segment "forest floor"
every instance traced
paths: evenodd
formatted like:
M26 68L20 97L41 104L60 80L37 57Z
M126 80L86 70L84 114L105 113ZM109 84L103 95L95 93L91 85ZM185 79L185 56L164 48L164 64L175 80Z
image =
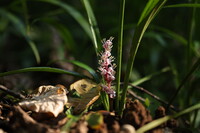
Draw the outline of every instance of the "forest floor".
M75 118L69 117L63 111L56 117L42 113L37 113L29 111L24 110L17 104L13 102L4 100L2 99L0 103L0 133L5 133L3 132L12 133L54 133L66 132L73 133L130 133L134 133L137 129L150 122L154 120L165 116L166 115L164 107L160 106L155 110L155 114L154 119L151 115L150 111L146 109L144 105L138 100L127 100L126 105L122 118L116 116L114 112L110 112L102 110L96 111L91 111L84 113L80 116ZM151 133L171 133L175 132L175 131L178 126L178 121L173 119L148 132Z

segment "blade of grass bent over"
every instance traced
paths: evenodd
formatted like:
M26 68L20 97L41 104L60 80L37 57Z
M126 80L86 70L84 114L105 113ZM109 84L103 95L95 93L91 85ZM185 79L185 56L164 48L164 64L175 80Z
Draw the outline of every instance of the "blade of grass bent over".
M140 42L146 30L150 23L156 15L164 5L167 0L150 0L147 4L145 8L137 25L134 35L130 52L130 54L127 67L126 70L126 74L123 87L122 94L122 98L120 104L120 115L122 115L126 98L126 94L128 87L129 80L130 74L131 73L135 58L138 48L140 44Z
M92 76L97 83L99 80L99 78L97 74L94 69L93 69L89 66L81 62L73 60L71 60L67 61L75 65L88 71Z
M99 45L101 44L100 41L101 40L100 33L97 23L96 19L95 17L91 6L89 0L82 0L82 2L85 7L88 17L89 22L92 35L93 39L94 47L97 55L99 53L100 47Z
M94 69L93 69L89 66L86 64L85 64L82 62L75 60L52 60L54 61L50 61L48 64L48 65L53 64L57 62L67 62L79 67L89 72L93 78L97 83L99 82L99 78L97 74Z
M50 72L55 73L66 74L82 78L89 78L89 77L82 75L76 72L70 71L65 70L57 68L45 67L28 67L30 68L26 68L15 70L10 71L6 72L0 73L0 77L7 76L9 75L22 73L29 72L37 72L35 71L40 72Z
M118 113L119 111L119 103L120 99L119 97L120 87L121 77L121 73L122 57L122 53L123 37L124 22L124 18L125 4L125 0L121 0L120 3L120 10L119 25L119 31L118 35L119 33L118 37L119 35L118 43L117 64L116 82L116 100L115 105L116 107L115 109Z

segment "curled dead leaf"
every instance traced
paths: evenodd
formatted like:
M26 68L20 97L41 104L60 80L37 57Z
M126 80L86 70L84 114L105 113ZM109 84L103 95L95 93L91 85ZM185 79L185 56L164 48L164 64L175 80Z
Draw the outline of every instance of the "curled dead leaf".
M80 80L72 84L71 83L70 90L70 91L74 91L78 94L77 95L76 97L69 97L69 102L74 108L74 113L76 114L80 113L86 109L86 108L92 104L99 98L100 94L101 87L97 84L90 80L86 79L81 79L83 80Z
M54 86L49 85L47 86L40 86L38 89L38 90L37 94L33 95L34 96L30 99L25 101L20 102L19 104L23 109L33 111L39 113L46 113L55 117L57 117L59 113L63 112L64 106L67 103L68 99L66 95L67 92L66 91L64 86L60 85Z

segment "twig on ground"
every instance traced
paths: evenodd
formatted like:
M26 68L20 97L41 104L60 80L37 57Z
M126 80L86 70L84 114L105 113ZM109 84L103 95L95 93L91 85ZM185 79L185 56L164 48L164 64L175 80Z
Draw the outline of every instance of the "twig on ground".
M21 94L14 92L10 90L6 87L2 85L0 85L0 90L1 90L10 95L16 98L21 99L25 99L25 96Z
M137 98L137 99L142 101L145 102L145 99L139 96L134 92L132 90L128 89L128 93L132 95L133 97Z
M4 107L9 109L13 107L7 104L1 103L0 101L0 106Z
M129 83L130 86L135 88L149 95L161 103L167 106L168 104L168 103L162 100L157 96L153 94L147 90L141 87L137 86L134 85ZM174 110L175 111L179 111L172 105L170 105L170 108Z

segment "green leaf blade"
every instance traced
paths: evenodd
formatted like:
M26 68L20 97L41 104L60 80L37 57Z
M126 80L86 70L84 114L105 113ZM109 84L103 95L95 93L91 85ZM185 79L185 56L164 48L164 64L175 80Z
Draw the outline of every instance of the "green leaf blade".
M91 32L92 34L94 47L97 54L98 54L101 46L98 45L102 44L100 42L101 38L99 29L97 23L96 19L95 17L91 6L89 0L82 0L83 4L85 7L87 13L90 26Z
M11 75L16 74L30 72L46 72L57 73L70 75L75 76L81 78L89 78L76 72L64 70L63 69L48 67L28 67L30 68L26 68L15 70L10 71L6 72L0 73L0 77Z
M131 48L130 53L131 53L128 60L124 82L122 93L122 99L120 105L120 115L122 115L123 110L126 98L126 94L128 87L130 74L132 70L135 58L141 41L144 34L146 30L150 23L157 14L161 9L163 7L167 0L161 0L157 1L157 0L151 3L151 1L148 2L144 10L143 9L142 17L139 21L134 34ZM148 10L147 14L143 13Z
M73 60L71 60L67 61L75 65L88 71L92 76L95 80L97 83L99 80L99 78L97 74L94 69L93 69L89 66L81 62Z
M184 3L186 4L182 3L184 4L180 4L168 5L163 8L174 8L187 7L193 7L200 8L200 4L190 4Z

